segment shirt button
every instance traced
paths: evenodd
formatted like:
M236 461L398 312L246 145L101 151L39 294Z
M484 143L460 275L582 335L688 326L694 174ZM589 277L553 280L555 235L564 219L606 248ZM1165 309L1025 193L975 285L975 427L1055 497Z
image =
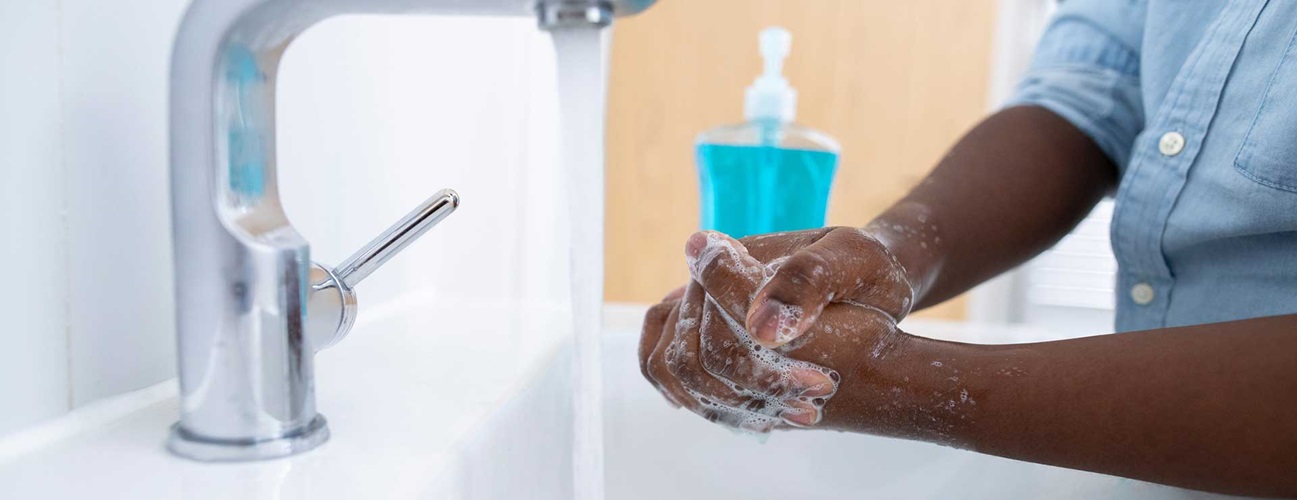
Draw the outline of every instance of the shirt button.
M1168 132L1161 137L1159 143L1159 149L1162 154L1169 157L1178 155L1183 149L1185 145L1185 140L1184 136L1177 132Z
M1147 283L1138 283L1132 287L1130 294L1133 301L1138 305L1145 306L1153 302L1155 298L1155 291L1153 287Z

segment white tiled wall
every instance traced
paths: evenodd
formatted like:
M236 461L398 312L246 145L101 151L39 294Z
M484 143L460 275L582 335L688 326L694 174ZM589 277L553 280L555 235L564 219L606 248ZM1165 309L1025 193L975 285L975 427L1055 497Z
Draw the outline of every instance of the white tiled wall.
M0 0L0 258L7 278L0 297L0 437L98 399L151 385L175 376L166 121L170 46L186 0ZM437 189L454 186L464 199L460 211L361 286L361 315L404 293L427 293L439 300L481 303L527 299L533 304L566 294L566 256L557 199L552 48L530 19L497 20L351 17L326 22L303 35L286 54L279 81L280 182L287 213L312 244L315 259L335 264Z
M67 271L64 171L60 134L58 4L23 0L0 0L0 76L0 164L0 260L6 279L0 289L0 398L0 433L61 413L68 407L67 325L66 321L68 276Z
M71 404L75 407L94 400L157 383L174 374L174 332L170 238L167 109L170 44L186 3L182 0L61 0L62 124L66 178L70 292L69 308Z
M92 400L154 384L172 376L174 368L166 148L166 92L170 42L185 2L181 0L59 1L0 0L0 211L0 259L9 277L0 297L0 435L63 413Z

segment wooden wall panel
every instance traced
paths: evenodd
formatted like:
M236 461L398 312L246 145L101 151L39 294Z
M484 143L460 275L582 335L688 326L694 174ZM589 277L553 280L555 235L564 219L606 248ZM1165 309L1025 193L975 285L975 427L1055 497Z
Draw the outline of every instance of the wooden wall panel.
M642 16L620 21L614 35L610 80L608 138L607 299L620 302L650 303L686 280L682 245L699 223L697 174L693 159L693 137L705 129L742 120L743 90L761 70L756 41L759 30L770 25L783 25L794 34L793 51L785 72L800 94L798 122L830 133L842 142L844 153L830 203L830 224L862 226L921 179L959 136L985 114L995 10L994 0L664 0ZM931 317L963 318L964 302L960 298L925 314Z

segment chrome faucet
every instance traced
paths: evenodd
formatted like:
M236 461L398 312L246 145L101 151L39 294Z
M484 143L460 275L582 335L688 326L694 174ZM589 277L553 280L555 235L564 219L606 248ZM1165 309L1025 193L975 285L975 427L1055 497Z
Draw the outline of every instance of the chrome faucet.
M336 269L310 261L309 246L284 216L277 190L274 103L276 75L282 53L295 36L317 22L339 14L358 13L536 16L542 29L583 29L607 27L615 16L637 14L656 0L267 0L194 0L184 18L173 49L171 93L171 178L181 415L168 440L168 448L177 455L203 461L241 461L281 457L310 450L329 439L328 426L315 407L313 354L346 336L358 312L354 287L380 265L459 207L459 196L449 189L438 193Z

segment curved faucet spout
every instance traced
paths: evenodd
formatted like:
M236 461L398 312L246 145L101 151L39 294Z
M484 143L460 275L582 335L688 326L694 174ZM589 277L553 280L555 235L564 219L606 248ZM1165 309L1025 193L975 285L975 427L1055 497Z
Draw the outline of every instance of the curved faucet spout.
M285 456L314 448L328 439L328 427L315 408L313 353L327 341L313 338L307 312L332 303L328 294L318 294L332 278L346 290L391 254L392 246L375 247L342 276L311 264L308 245L284 216L277 189L275 134L275 83L281 56L294 37L317 22L339 14L358 13L537 16L593 6L597 12L624 15L643 11L653 0L461 0L193 0L185 16L172 53L171 112L171 177L181 414L168 445L178 455L201 460L251 460ZM354 296L341 295L339 325L349 326L355 306ZM452 193L433 216L418 219L424 222L446 216L459 201Z

